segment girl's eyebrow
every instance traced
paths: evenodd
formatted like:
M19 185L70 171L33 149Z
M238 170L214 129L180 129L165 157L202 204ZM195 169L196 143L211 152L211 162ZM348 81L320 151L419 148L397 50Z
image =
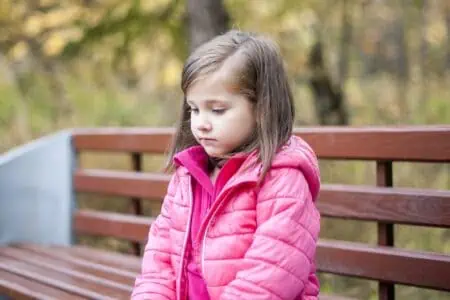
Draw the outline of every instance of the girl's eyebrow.
M220 104L224 105L222 104L226 104L229 102L225 100L211 99L207 99L209 100L205 100L205 104L208 105ZM187 104L192 105L196 105L193 101L189 100L186 100Z
M209 105L220 104L225 104L229 101L224 100L212 99L208 99L210 100L206 100L206 104L208 105L209 103Z

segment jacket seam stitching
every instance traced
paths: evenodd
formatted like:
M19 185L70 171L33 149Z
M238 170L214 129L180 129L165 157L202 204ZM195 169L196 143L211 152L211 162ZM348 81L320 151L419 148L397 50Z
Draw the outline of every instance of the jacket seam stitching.
M262 289L265 290L273 295L275 295L278 299L282 300L283 298L276 293L266 287L259 285L256 283L252 281L251 281L240 277L236 279L241 280L241 281L249 283Z
M254 234L257 235L264 236L274 241L276 241L280 242L285 245L296 250L304 255L307 259L310 264L311 266L312 264L312 259L301 249L297 248L290 244L282 240L278 239L276 239L268 235L264 234Z

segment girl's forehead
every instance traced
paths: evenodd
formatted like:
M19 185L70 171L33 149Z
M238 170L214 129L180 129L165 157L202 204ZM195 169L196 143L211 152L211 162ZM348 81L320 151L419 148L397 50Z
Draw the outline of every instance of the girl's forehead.
M232 80L229 79L222 76L216 76L213 74L211 75L207 75L196 81L191 85L187 91L186 96L186 100L192 103L215 100L220 101L231 101L234 97L238 95L238 90Z

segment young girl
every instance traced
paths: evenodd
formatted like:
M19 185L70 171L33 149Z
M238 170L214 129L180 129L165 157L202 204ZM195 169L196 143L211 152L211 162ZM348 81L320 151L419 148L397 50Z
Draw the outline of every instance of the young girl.
M184 65L181 84L184 95L181 120L175 138L169 162L176 170L170 182L160 215L151 227L142 263L142 271L136 280L131 299L171 300L264 299L288 300L301 299L318 299L319 285L315 272L315 254L320 225L320 215L314 203L320 186L317 160L311 148L301 139L292 135L294 112L292 96L281 58L276 46L268 40L259 36L233 30L206 43L193 52Z

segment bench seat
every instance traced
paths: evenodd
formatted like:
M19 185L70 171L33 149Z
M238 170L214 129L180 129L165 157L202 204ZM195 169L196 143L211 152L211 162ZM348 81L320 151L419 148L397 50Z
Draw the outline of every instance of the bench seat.
M131 293L134 280L139 268L140 261L138 257L92 249L84 246L64 247L47 247L32 245L15 245L0 248L0 274L5 275L0 277L0 292L9 295L15 299L18 295L22 298L55 299L128 299Z
M2 294L14 299L129 299L135 277L138 273L140 268L140 258L132 255L128 255L81 246L64 247L60 246L44 246L28 244L18 244L0 248L0 300ZM320 299L327 300L351 300L351 298L327 295L321 295Z

